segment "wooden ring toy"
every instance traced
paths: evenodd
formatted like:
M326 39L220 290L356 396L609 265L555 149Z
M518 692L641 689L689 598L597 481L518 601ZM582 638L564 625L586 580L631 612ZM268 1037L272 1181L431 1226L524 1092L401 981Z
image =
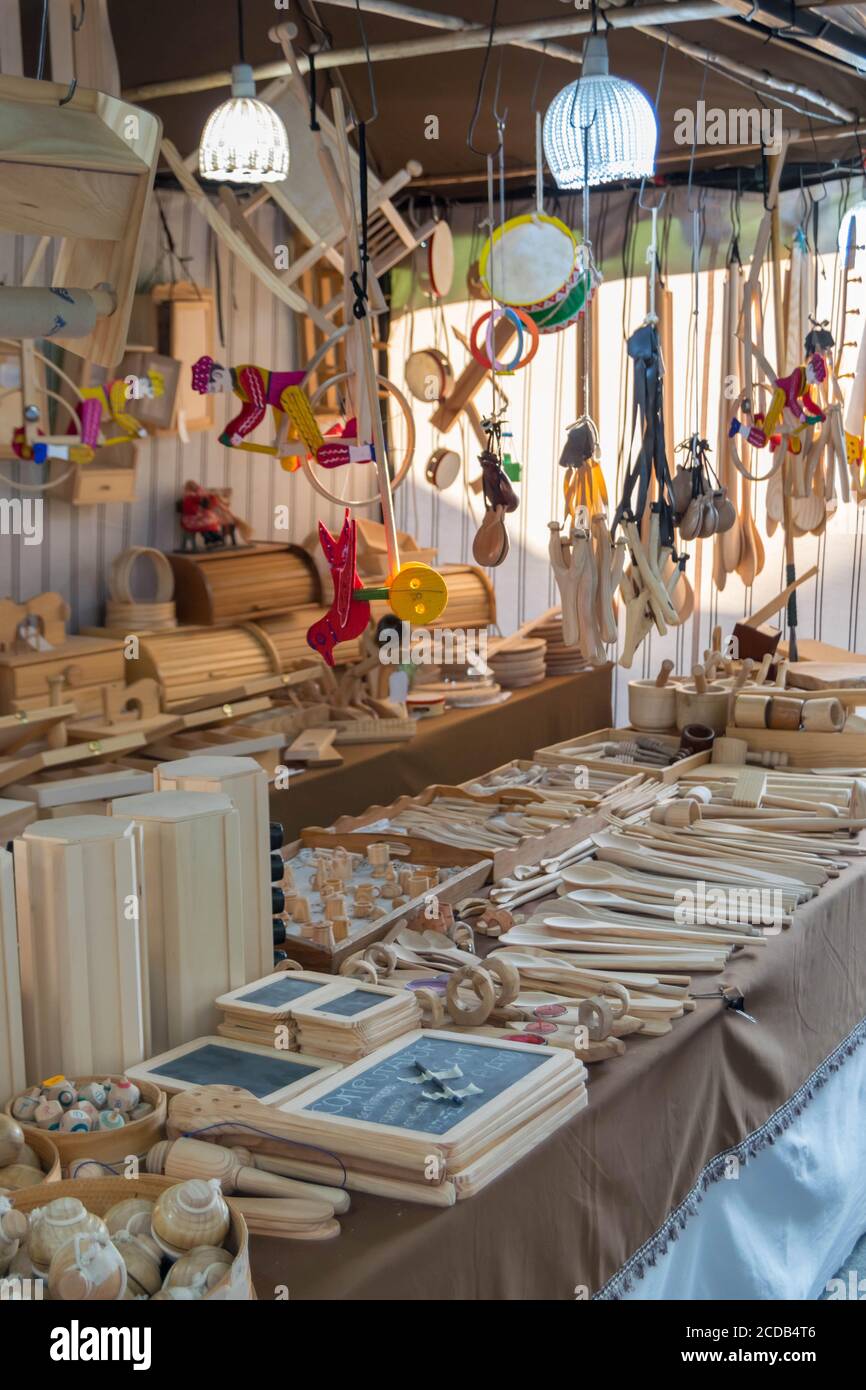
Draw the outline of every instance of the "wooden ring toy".
M513 1003L519 994L521 984L519 971L514 965L503 957L491 957L485 960L484 968L493 978L494 987L496 998L495 1008L504 1008Z
M393 398L403 418L406 429L406 442L402 459L396 464L391 486L392 493L399 487L409 473L414 457L416 434L414 419L410 405L403 394L395 384L379 373L377 379L379 401L389 396ZM319 480L309 457L305 454L301 459L301 468L310 484L319 495L342 508L352 509L382 504L378 487L373 495L360 499L345 498L333 493ZM345 388L353 381L353 373L342 372L321 383L311 397L309 404L311 412L315 413L316 408L326 397L328 392L340 387L344 390L337 395L345 394Z
M174 598L175 586L173 570L166 555L158 549L142 546L132 546L118 554L112 562L109 573L109 596L114 602L128 604L166 604ZM138 560L145 558L150 562L156 581L156 593L152 599L138 600L132 594L130 584L133 569Z
M495 1005L495 990L492 976L487 969L474 965L468 965L460 968L451 975L448 981L446 995L448 1010L454 1022L466 1026L475 1026L485 1023ZM459 996L460 986L470 986L479 1001L475 1006L463 1004Z
M374 965L359 952L347 958L341 965L338 973L343 976L365 980L373 984L378 984L379 973Z
M464 921L457 920L451 926L447 934L458 948L475 953L475 942L474 933L470 924Z
M412 991L423 1013L423 1026L438 1028L445 1022L445 1010L441 996L431 989L422 986Z
M384 976L389 976L395 972L398 962L397 954L394 948L384 943L374 943L364 953L365 960Z

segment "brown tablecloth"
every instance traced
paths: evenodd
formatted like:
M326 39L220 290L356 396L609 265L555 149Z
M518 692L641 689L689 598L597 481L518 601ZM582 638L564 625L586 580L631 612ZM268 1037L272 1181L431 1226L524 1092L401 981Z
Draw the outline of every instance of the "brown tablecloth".
M414 739L406 742L344 746L342 765L305 772L291 779L289 788L271 792L271 818L283 824L287 843L295 839L304 826L328 826L341 815L358 815L372 805L387 805L402 795L416 795L433 783L453 785L489 771L514 758L528 758L540 747L611 725L611 667L607 665L572 676L550 678L535 686L514 692L504 705L450 711L438 718L421 721Z
M757 1027L711 1000L699 1000L696 1011L675 1022L672 1033L660 1039L629 1039L625 1056L589 1067L589 1107L508 1173L479 1194L446 1211L355 1194L338 1239L322 1244L253 1240L253 1273L260 1298L273 1298L275 1284L288 1285L292 1299L476 1300L493 1299L573 1299L578 1284L596 1293L686 1197L708 1161L754 1132L808 1079L866 1014L866 862L856 863L796 914L793 926L761 949L746 949L728 966L723 979L740 987ZM721 976L699 976L694 983L696 993L713 991Z

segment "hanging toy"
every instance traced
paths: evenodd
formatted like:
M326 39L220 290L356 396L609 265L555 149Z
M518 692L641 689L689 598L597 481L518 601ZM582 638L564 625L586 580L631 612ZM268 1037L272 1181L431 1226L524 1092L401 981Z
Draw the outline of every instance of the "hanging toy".
M816 351L807 357L805 364L798 367L786 377L774 376L772 398L765 415L751 415L749 402L743 401L740 409L748 418L741 422L735 415L729 426L729 438L742 434L753 448L764 448L770 442L775 450L783 437L787 438L788 452L799 453L803 444L797 436L805 429L826 420L826 414L811 395L811 388L827 380L827 367L824 355ZM782 423L786 409L797 423L794 429L776 431Z
M537 353L539 344L539 330L531 318L522 309L510 307L490 309L474 324L470 338L470 350L475 361L486 370L494 370L497 375L513 375L516 371L529 365ZM494 330L497 323L504 318L512 323L517 331L517 348L511 360L504 362L497 360L494 343ZM487 326L483 350L479 342L480 332L485 323ZM529 337L529 346L525 349L525 330Z
M273 371L251 364L228 369L208 356L202 356L192 365L192 387L199 394L233 393L243 402L241 411L228 422L218 439L224 446L279 457L281 465L286 471L298 471L303 457L310 455L323 467L330 469L348 464L375 461L375 451L372 444L357 444L357 422L351 419L337 438L329 441L321 432L302 384L307 379L308 371ZM264 419L268 406L272 409L277 433L275 443L269 446L250 442L246 439ZM290 427L301 442L289 439Z
M678 451L685 454L685 463L679 466L669 488L674 510L674 523L684 541L726 532L734 525L737 515L726 489L720 482L709 463L709 441L694 435L678 446Z
M165 384L163 375L154 369L145 375L128 378L117 378L101 385L79 388L83 401L77 408L77 413L82 422L82 434L86 429L86 407L88 402L95 402L98 406L97 420L105 414L119 430L119 434L105 437L101 442L107 447L116 444L129 442L147 435L147 430L127 409L128 401L142 398L155 399L164 394Z
M328 612L308 629L307 642L330 666L334 665L333 649L340 643L358 637L366 628L370 620L370 603L360 598L362 586L356 567L357 527L347 507L340 536L333 536L321 521L318 526L320 542L331 573L334 597Z

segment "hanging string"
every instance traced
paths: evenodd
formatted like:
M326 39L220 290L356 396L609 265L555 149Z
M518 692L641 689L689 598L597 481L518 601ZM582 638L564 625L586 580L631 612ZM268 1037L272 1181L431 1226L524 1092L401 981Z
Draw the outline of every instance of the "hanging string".
M484 157L497 151L489 152L476 148L474 141L475 131L480 114L490 61L497 20L499 0L493 0L488 37L476 99L467 135L467 145L474 154Z
M246 60L244 37L244 27L243 0L237 0L237 5L236 10L237 14L238 44L239 60L241 64L245 64Z
M36 79L43 80L46 57L48 30L48 0L43 0L41 17Z
M365 55L365 61L367 72L371 106L371 113L366 119L366 124L370 126L378 117L379 113L373 68L360 0L355 0L356 9L361 40Z

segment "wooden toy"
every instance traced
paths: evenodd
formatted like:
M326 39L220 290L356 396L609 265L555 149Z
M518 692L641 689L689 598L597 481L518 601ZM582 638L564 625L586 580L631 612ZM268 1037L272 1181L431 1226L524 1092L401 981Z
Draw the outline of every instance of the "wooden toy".
M240 816L226 794L175 790L157 792L112 803L111 815L135 825L142 844L142 934L145 941L149 1015L153 1046L164 1049L214 1025L213 1000L218 993L243 983L245 966L245 930L242 897ZM218 866L211 876L196 873L196 865Z
M150 547L133 546L119 553L112 562L109 572L109 590L106 602L106 625L107 629L120 628L127 632L176 627L176 610L174 600L174 577L168 561L163 552ZM135 566L146 559L152 567L155 593L152 599L143 600L134 598L131 587L131 579Z
M103 1221L96 1215L88 1211L80 1200L74 1196L61 1195L50 1201L44 1206L31 1211L28 1249L34 1268L38 1273L46 1274L54 1256L63 1246L79 1237L108 1234Z
M259 764L249 757L193 756L185 759L160 764L154 771L155 790L159 792L186 791L224 794L228 796L239 818L244 954L244 979L255 979L268 972L273 956L271 920L267 778Z
M17 605L9 599L0 601L0 713L10 713L49 704L52 678L62 677L65 689L74 699L80 713L88 713L101 706L103 686L124 685L126 675L121 642L66 635L65 626L70 610L65 600L58 594L44 593Z
M182 1287L199 1286L205 1291L213 1287L224 1276L226 1268L231 1264L231 1254L221 1247L209 1246L200 1246L183 1255L171 1266L164 1285L166 1290Z
M148 1197L135 1197L120 1201L106 1211L103 1218L109 1234L113 1237L122 1231L135 1235L142 1233L149 1233L154 1202Z
M65 1243L52 1257L48 1271L48 1285L51 1298L60 1301L114 1301L123 1297L127 1281L126 1268L122 1254L112 1243L107 1234L83 1233Z
M141 1234L145 1235L145 1240L128 1228L112 1230L112 1243L119 1253L126 1270L126 1297L145 1298L150 1297L158 1291L162 1283L161 1268L162 1252L149 1235L153 1203L147 1203L148 1211L146 1225ZM232 1261L226 1251L227 1263ZM106 1214L106 1226L109 1219Z
M275 1048L273 1044L265 1047L242 1041L230 1041L217 1036L198 1038L144 1062L129 1072L139 1081L148 1080L170 1094L204 1085L243 1085L270 1107L312 1085L336 1069L334 1062Z
M130 822L92 815L34 823L14 844L16 897L19 927L25 1054L30 1075L50 1075L61 1058L73 1074L115 1071L144 1056L148 1006L146 952L138 915L138 881ZM65 885L62 894L55 891L58 883Z
M160 1248L170 1255L175 1256L203 1245L221 1245L229 1230L230 1214L217 1179L206 1180L195 1178L168 1188L156 1200L152 1218L152 1233Z
M143 1173L137 1177L84 1177L56 1184L54 1189L61 1198L74 1198L78 1205L82 1204L105 1231L104 1223L100 1218L119 1202L134 1197L144 1197L155 1203L162 1194L177 1185L170 1179ZM200 1295L204 1298L218 1300L245 1300L253 1297L249 1268L247 1227L233 1198L226 1203L229 1213L229 1229L222 1246L232 1258L218 1282ZM38 1188L16 1196L16 1208L29 1215L46 1200ZM159 1245L145 1234L132 1238L140 1242L156 1264L161 1253ZM122 1256L124 1241L117 1236L116 1240Z

